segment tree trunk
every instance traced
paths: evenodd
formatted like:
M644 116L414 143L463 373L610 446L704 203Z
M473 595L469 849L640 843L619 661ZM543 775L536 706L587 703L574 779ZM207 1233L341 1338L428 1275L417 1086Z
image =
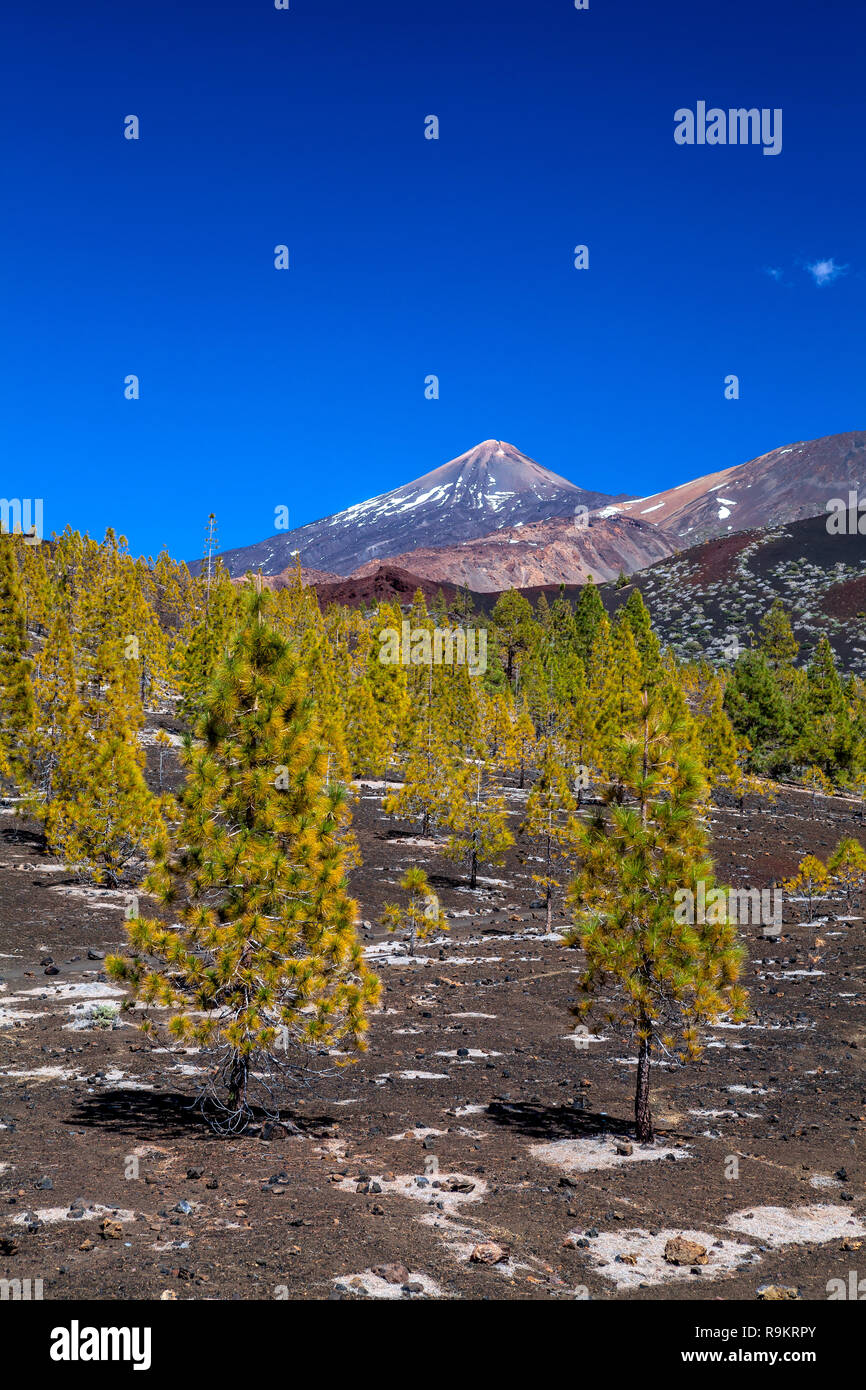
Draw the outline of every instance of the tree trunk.
M650 1142L653 1137L653 1132L649 1090L650 1072L650 1042L648 1037L640 1039L639 1048L635 1100L635 1113L636 1135L639 1142Z
M228 1108L235 1113L241 1108L245 1095L247 1075L247 1062L237 1054L232 1061L228 1082L229 1091L228 1098Z
M552 930L552 891L549 883L546 890L546 925L547 933L550 934Z
M477 885L477 853L473 847L470 857L470 887L473 891Z

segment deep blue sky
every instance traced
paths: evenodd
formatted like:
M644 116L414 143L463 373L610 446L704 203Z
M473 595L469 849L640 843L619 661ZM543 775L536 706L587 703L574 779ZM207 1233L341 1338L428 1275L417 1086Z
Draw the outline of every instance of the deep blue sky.
M863 14L855 0L593 1L584 13L565 0L292 0L289 13L265 0L91 0L81 3L7 4L0 22L3 173L0 410L3 496L44 497L46 533L70 523L97 536L112 524L137 552L198 556L207 512L216 511L223 547L252 542L274 532L274 507L285 503L296 526L420 475L488 436L506 439L580 485L641 495L799 439L866 426ZM674 110L704 99L717 106L783 107L784 147L777 158L753 148L682 148L673 143ZM807 268L823 260L847 269L821 285ZM590 245L590 271L573 270L572 247ZM288 243L293 268L273 269L273 246ZM141 401L123 400L126 374L141 376ZM422 138L425 115L441 118L439 143ZM123 139L123 117L140 116L141 140ZM740 375L741 400L723 399L726 374ZM423 399L427 374L440 376L441 399Z

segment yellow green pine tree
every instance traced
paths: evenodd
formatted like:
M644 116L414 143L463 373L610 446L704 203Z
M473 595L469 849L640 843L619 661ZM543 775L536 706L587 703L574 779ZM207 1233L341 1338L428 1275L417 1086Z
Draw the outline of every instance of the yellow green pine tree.
M537 738L535 726L530 715L528 702L525 696L520 701L519 711L514 727L514 735L519 773L518 785L520 789L524 789L526 773L534 758L537 745Z
M99 885L118 886L128 874L146 867L150 840L164 829L160 808L147 787L143 773L143 755L133 736L111 727L92 735L74 739L62 749L57 774L58 791L46 810L45 829L48 846L80 877L86 877Z
M569 783L569 769L550 742L545 742L540 759L538 777L527 800L525 815L518 834L531 841L540 854L541 867L534 869L531 876L544 896L547 931L551 932L554 894L559 892L565 879L575 869L578 845L582 842L577 815L577 805Z
M620 803L600 812L582 827L581 862L569 896L575 912L575 928L567 943L584 949L586 961L579 988L588 996L575 1011L582 1018L592 1010L596 993L604 992L607 1022L624 1029L637 1044L638 1058L635 1097L635 1121L638 1140L648 1142L653 1136L649 1083L651 1059L660 1049L669 1055L679 1044L685 1059L701 1055L700 1028L729 1013L735 1022L746 1016L746 996L737 983L743 957L734 926L723 913L705 914L721 920L690 921L701 914L683 910L689 892L696 902L700 883L712 891L714 882L702 817L708 791L698 760L680 751L682 730L657 701L643 697L640 736L613 751L610 779L627 793Z
M813 919L813 904L824 899L830 883L831 876L827 866L818 856L808 853L801 861L795 874L781 884L783 889L791 895L802 897L806 902L809 920Z
M482 735L487 758L492 768L502 772L511 771L518 765L519 757L513 699L509 690L506 686L501 690L480 694L480 715Z
M223 1132L241 1131L253 1116L254 1072L279 1069L283 1048L304 1051L348 1044L363 1049L369 1011L378 998L379 984L366 965L356 930L357 906L349 895L339 838L341 789L325 784L326 755L307 688L307 677L286 641L269 623L269 594L245 592L239 629L229 657L217 670L197 732L201 744L185 748L188 776L171 845L155 844L156 866L149 885L181 920L176 927L145 917L129 922L131 955L106 961L111 977L129 983L138 1001L172 1009L169 1032L177 1043L193 1042L218 1051L217 1067L199 1100L214 1127Z
M514 842L514 837L508 826L506 804L503 796L487 788L488 769L481 759L473 763L457 768L452 785L449 789L444 823L450 834L444 853L453 861L465 864L468 870L470 890L477 888L478 867L498 867L504 863L506 851Z
M417 942L422 942L435 933L448 930L448 924L441 910L438 898L430 885L425 871L418 867L409 867L400 881L400 887L406 892L407 898L405 905L386 903L379 922L391 932L406 934L410 956L415 956Z
M209 586L205 575L196 576L194 591L194 606L192 618L184 630L178 656L176 679L182 696L181 713L188 722L194 723L200 715L211 679L218 665L224 660L233 640L237 619L237 591L221 565L217 563L212 569Z
M408 745L413 719L406 666L400 661L389 661L389 646L385 634L402 636L402 615L399 606L382 603L370 617L368 632L359 636L358 641L368 647L367 677L387 751L385 762L389 763Z
M34 654L33 686L36 714L31 753L31 783L28 811L46 826L55 799L73 796L77 780L77 769L81 768L86 752L87 733L76 687L74 655L65 610L58 597L57 608L46 639Z
M31 663L28 657L28 635L16 551L25 542L4 536L0 541L0 778L21 794L26 794L29 782L30 747L33 741L35 710L31 676Z
M838 843L827 861L827 868L832 886L839 889L844 895L848 912L851 913L856 901L858 905L866 879L866 852L860 842L852 837L844 837Z

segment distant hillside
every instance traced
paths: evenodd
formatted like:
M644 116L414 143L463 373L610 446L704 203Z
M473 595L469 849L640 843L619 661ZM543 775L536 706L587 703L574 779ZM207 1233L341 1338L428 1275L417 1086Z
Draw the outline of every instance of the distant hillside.
M846 668L866 676L866 536L828 534L825 517L815 517L762 531L749 531L697 545L632 577L649 607L658 632L680 655L716 661L724 660L724 649L731 633L736 633L741 645L748 645L750 632L757 633L761 616L778 596L791 612L794 631L801 644L801 659L809 656L819 635L825 631ZM604 584L601 591L607 606L613 611L631 590Z

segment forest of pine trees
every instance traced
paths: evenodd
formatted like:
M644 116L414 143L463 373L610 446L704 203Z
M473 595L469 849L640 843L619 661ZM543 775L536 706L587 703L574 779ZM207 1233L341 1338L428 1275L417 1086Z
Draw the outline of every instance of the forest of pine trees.
M259 580L234 583L219 565L197 577L168 556L136 560L112 531L99 543L70 530L35 548L12 536L0 540L0 789L41 831L44 849L92 885L144 887L154 910L129 922L129 951L108 964L138 1003L164 1006L172 1038L212 1047L216 1059L205 1101L218 1126L237 1129L251 1114L251 1079L264 1058L281 1067L295 1052L331 1046L362 1047L378 984L363 961L349 881L360 856L352 828L353 780L369 777L383 782L382 813L438 843L467 889L503 866L511 849L529 868L550 924L567 903L575 924L571 941L584 949L587 1005L601 976L618 982L617 1020L631 1030L644 1061L655 1046L696 1054L700 1024L742 1006L733 929L670 931L672 886L712 878L702 812L712 794L733 796L744 812L749 794L772 795L773 778L866 798L866 683L839 670L827 638L803 654L779 601L767 612L752 645L728 668L679 661L661 646L638 587L618 582L613 614L590 579L575 602L506 592L484 616L462 592L450 613L442 594L430 607L419 590L408 614L384 600L366 610L320 603L300 579L272 591ZM463 624L487 629L487 669L473 673L466 664L383 663L379 634L406 618L415 632ZM414 944L445 924L423 872L409 869L401 882L409 901L387 907L387 925ZM150 728L160 717L183 735L181 785L167 789L168 734ZM643 1064L638 1081L638 1132L651 1132ZM508 816L506 788L525 790L519 816ZM157 745L159 774L146 770L148 744ZM854 872L843 847L838 870Z

